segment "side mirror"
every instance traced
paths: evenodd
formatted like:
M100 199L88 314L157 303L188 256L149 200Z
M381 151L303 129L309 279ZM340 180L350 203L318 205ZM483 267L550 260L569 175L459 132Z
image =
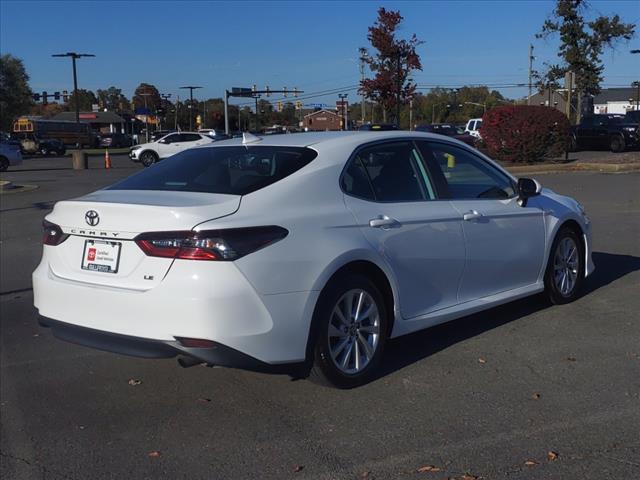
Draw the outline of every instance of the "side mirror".
M542 187L540 183L534 179L526 178L519 178L517 183L517 187L519 198L523 207L527 205L527 200L532 197L539 195L541 192Z

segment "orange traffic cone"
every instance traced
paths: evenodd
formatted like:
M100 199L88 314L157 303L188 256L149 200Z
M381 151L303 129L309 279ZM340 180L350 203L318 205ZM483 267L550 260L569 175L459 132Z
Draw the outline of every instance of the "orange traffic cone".
M104 163L105 169L110 169L111 167L111 163L109 153L107 148L105 151Z

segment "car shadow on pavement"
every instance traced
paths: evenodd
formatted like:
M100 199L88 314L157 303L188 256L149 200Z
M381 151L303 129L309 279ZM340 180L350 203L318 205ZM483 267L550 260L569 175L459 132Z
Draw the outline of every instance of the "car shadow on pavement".
M419 361L460 342L552 306L544 294L539 294L490 309L392 340L387 345L378 379ZM584 290L584 295L590 294L630 273L640 270L640 257L600 252L594 252L592 256L596 268L593 274L587 279Z

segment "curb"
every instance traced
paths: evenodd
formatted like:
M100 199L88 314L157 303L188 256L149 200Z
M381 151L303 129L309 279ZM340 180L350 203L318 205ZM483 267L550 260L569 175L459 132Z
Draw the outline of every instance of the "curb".
M556 173L581 171L579 172L585 172L622 173L640 171L640 162L622 163L608 163L586 162L574 162L576 163L564 164L526 165L522 166L515 165L511 166L505 165L502 166L514 175Z

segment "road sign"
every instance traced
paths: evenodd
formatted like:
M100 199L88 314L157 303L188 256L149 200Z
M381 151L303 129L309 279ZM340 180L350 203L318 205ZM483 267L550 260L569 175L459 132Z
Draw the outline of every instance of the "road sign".
M253 94L253 89L251 88L239 87L232 87L231 92L232 96L242 96L251 97Z

